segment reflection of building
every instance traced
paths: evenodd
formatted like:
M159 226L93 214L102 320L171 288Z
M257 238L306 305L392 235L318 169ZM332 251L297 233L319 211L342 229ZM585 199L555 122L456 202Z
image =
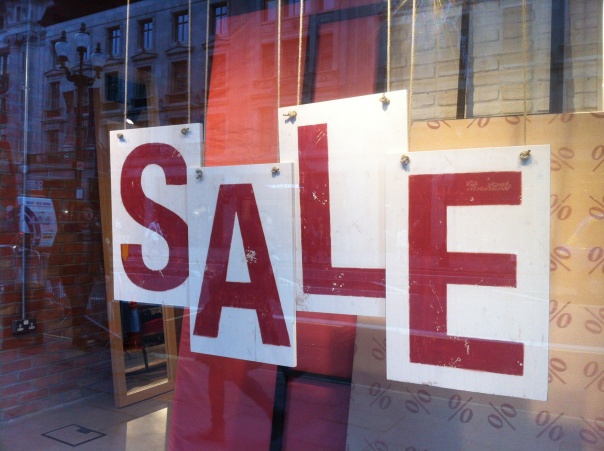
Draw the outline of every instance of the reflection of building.
M58 66L52 45L64 29L70 37L84 20L91 37L91 47L99 43L108 58L101 77L94 87L98 89L97 104L93 105L94 116L84 107L84 123L88 130L94 130L92 121L97 120L100 125L98 136L104 145L108 130L130 127L143 127L201 121L203 99L205 26L189 27L189 1L170 2L169 7L162 1L151 0L131 3L129 27L124 19L127 13L126 6L82 17L50 24L46 27L48 48L44 60L44 119L41 132L45 137L45 149L48 154L64 153L72 150L75 142L72 133L74 94L72 85L65 80L63 72ZM205 2L195 1L191 3L191 13L198 23L205 25ZM95 145L95 135L89 133L84 145L91 151ZM75 53L69 64L76 62ZM89 66L89 51L85 61ZM192 44L189 49L188 42L190 37ZM86 102L94 102L91 97Z

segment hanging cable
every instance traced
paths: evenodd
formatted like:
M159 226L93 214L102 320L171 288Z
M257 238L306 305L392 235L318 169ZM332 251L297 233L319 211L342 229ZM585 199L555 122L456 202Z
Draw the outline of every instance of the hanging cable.
M527 14L527 7L526 0L522 0L522 31L523 63L523 145L526 146L527 144L527 84Z
M191 29L192 7L191 0L188 1L187 34L188 57L187 74L188 89L187 96L187 123L191 124L191 74L192 64Z
M386 59L386 92L389 92L391 88L391 25L392 21L391 0L387 0L387 45L386 54L387 52Z
M30 54L31 21L28 21L28 29L26 33L25 50L25 75L24 84L22 88L24 96L23 136L22 192L22 196L19 221L20 223L19 230L21 234L21 319L26 320L26 237L25 209L26 205L27 181L28 166L27 161L28 157L29 135L29 94ZM28 11L31 11L31 0L28 3Z
M410 151L411 145L411 130L413 122L412 118L413 106L413 91L415 64L415 47L416 25L416 0L412 0L412 14L411 37L410 62L410 73L409 90L408 97L409 95L408 106L409 104L408 113L408 151Z
M123 128L126 129L127 128L128 98L128 64L129 52L130 20L130 0L127 0L126 17L126 34L125 47L124 70L124 107Z
M205 165L205 159L207 136L207 114L208 108L207 108L209 97L208 89L209 81L209 46L210 48L209 39L210 17L210 2L206 0L206 25L205 48L205 57L204 90L204 104L203 127L203 145L201 159L201 166Z
M277 5L277 112L280 107L281 97L281 15L281 5L282 1L278 0ZM277 126L277 161L281 162L280 161L280 150L279 131Z
M300 8L299 25L298 48L298 57L297 80L296 105L300 105L301 99L302 61L302 53L303 31L304 3L304 0L300 0Z

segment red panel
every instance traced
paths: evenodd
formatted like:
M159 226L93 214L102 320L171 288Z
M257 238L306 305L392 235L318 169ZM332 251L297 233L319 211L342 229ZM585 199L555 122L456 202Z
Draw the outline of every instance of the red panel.
M228 38L217 36L215 42L208 109L205 164L210 166L274 162L278 159L277 80L261 76L264 67L274 67L274 52L262 52L263 44L276 44L267 40L267 36L276 36L276 25L264 22L264 11L227 18ZM175 451L193 449L269 449L272 423L272 410L275 386L275 367L236 360L190 353L189 325L187 319L183 326L170 435L170 449ZM328 77L316 76L315 102L373 93L377 68L376 60L380 22L377 16L331 24L328 31L339 44L328 50L321 45L324 29L319 32L319 69ZM351 377L356 318L352 316L313 314L300 314L298 330L298 370L344 377ZM287 415L293 421L298 414L316 418L323 418L325 406L311 401L327 395L327 401L338 409L335 413L342 425L338 430L318 424L317 437L329 437L333 449L345 449L345 430L348 413L348 395L338 387L316 391L305 385L308 395L299 397L297 388L294 402L288 406ZM295 105L297 79L283 76L279 106ZM367 0L356 0L347 6L375 3ZM296 436L290 441L286 435L283 442L296 446ZM309 27L307 18L303 27ZM325 52L332 52L331 59Z
M239 360L194 353L190 352L190 328L188 311L185 311L180 345L176 385L173 402L173 410L171 420L169 449L174 451L187 450L232 450L249 449L268 450L270 445L273 403L275 384L275 366Z

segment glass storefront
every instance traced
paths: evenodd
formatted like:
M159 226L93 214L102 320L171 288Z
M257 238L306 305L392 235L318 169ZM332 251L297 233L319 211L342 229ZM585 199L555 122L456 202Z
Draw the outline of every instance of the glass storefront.
M170 415L161 418L170 450L210 449L459 450L596 450L604 448L604 55L603 3L598 0L273 0L269 1L123 0L80 2L69 0L7 0L0 7L0 425L6 426L79 400L110 393L116 407L124 408L160 395L170 397ZM92 420L93 441L103 450L108 431Z

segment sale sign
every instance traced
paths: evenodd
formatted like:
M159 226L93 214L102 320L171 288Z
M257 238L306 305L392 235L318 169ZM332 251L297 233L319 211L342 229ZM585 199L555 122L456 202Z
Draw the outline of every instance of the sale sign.
M406 92L389 92L386 97L373 95L280 109L281 163L222 167L199 167L202 135L198 125L113 132L111 149L114 288L116 299L189 307L191 311L190 344L194 352L287 366L296 366L296 311L387 317L387 377L392 380L535 399L547 398L549 290L549 147L532 145L529 159L520 158L521 148L466 149L442 152L407 152ZM401 163L403 154L410 156L410 162Z
M189 254L189 302L191 314L191 351L287 366L296 366L295 300L294 284L293 164L285 164L209 167L188 170Z
M405 91L387 92L388 101L381 99L382 95L370 95L279 109L279 132L281 160L294 162L299 169L294 182L300 187L295 206L296 227L301 233L296 243L297 267L297 309L303 311L384 317L385 311L384 182L384 159L387 152L405 152L407 147L407 100ZM290 116L293 109L296 113L295 117Z
M547 399L549 308L549 146L531 146L531 159L521 160L519 155L523 148L517 147L412 153L410 163L402 166L399 155L387 157L386 182L386 278L387 374L389 379L443 387L543 400Z
M187 167L199 167L201 158L202 133L200 124L183 125L114 131L110 133L113 271L114 297L120 300L150 303L186 307L187 295L186 281L189 273L189 253L186 199Z

